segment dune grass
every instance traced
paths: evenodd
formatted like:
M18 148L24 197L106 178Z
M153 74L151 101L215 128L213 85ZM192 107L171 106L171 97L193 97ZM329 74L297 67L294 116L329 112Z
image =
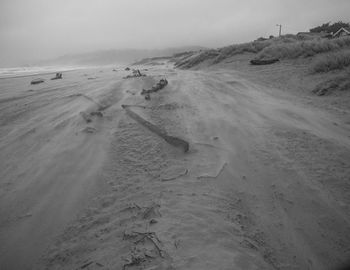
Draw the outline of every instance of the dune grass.
M179 68L190 68L197 65L206 60L214 58L218 56L218 54L217 50L204 50L206 51L195 52L191 54L185 55L179 59L175 62L175 66Z
M343 37L345 38L330 39L321 39L319 38L310 40L302 41L295 40L294 42L275 43L263 49L258 55L258 59L274 58L285 59L293 59L301 57L309 57L314 56L321 53L326 53L336 51L343 49L348 48L350 49L350 37Z
M317 56L313 62L311 66L311 71L318 73L323 72L327 72L332 70L343 69L349 66L350 66L350 49L346 49L346 50L339 51L321 55Z
M310 37L306 39L295 35L286 35L279 38L274 38L266 40L257 40L253 42L233 45L217 49L206 50L189 53L175 58L175 65L180 68L190 68L196 66L205 61L209 61L209 64L217 64L228 58L239 54L248 53L255 54L255 59L268 59L272 58L285 59L291 59L311 57L318 57L320 54L320 58L314 63L313 68L314 72L323 72L327 70L338 69L349 66L348 59L348 52L341 52L345 50L350 50L350 37L346 37L333 39L328 39L317 37ZM335 53L334 55L326 56L326 54Z
M202 62L208 60L213 59L212 61L213 65L218 63L229 57L247 52L252 53L257 53L264 49L265 47L270 46L273 41L269 40L264 41L257 41L246 43L233 45L217 49L212 49L194 53L191 55L187 55L181 58L177 61L176 66L182 68L190 68L197 65Z
M244 52L253 53L257 53L264 49L265 48L271 45L273 41L269 40L264 40L266 41L257 41L246 43L233 45L221 48L216 51L218 51L218 55L215 59L213 64L218 63L227 58L239 54L246 53Z

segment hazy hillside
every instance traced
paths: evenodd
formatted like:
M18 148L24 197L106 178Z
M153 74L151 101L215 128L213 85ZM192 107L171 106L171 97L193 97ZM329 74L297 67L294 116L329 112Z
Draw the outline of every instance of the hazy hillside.
M107 50L84 53L78 54L69 54L53 59L42 61L38 64L45 65L101 65L121 63L126 63L126 64L137 61L144 58L155 57L167 56L179 53L186 51L197 51L205 48L196 46L189 46L187 47L161 49L148 50L136 49Z

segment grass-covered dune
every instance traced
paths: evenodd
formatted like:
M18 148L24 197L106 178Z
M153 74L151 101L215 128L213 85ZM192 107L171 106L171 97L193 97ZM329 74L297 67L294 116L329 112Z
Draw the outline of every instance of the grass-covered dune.
M266 76L269 80L284 81L285 83L282 87L287 84L291 85L291 89L300 88L305 88L305 91L310 91L318 95L327 95L337 90L344 92L350 89L350 36L330 39L322 37L319 35L305 34L307 35L286 35L279 38L261 39L252 42L228 46L222 48L192 52L187 53L174 56L172 60L177 68L185 69L206 67L219 65L228 68L242 69L246 72L249 72L249 60L256 59L263 60L275 58L280 60L279 64L268 66L259 66L254 70L274 70L274 76ZM289 75L285 78L286 74L283 74L283 70L289 69L294 66L293 74L287 71Z
M285 59L292 59L313 57L314 61L311 65L312 72L325 72L336 69L342 69L350 65L350 37L337 38L333 39L329 39L318 37L314 38L310 37L306 39L295 35L286 35L279 38L274 38L266 40L257 41L229 46L221 48L194 52L176 57L175 64L178 68L191 68L205 62L211 65L217 64L229 58L239 54L248 53L253 53L253 58L262 59L277 58L282 60Z

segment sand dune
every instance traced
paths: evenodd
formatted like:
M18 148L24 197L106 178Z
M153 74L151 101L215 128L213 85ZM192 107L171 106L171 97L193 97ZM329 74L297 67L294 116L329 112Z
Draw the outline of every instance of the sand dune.
M81 70L64 74L64 80L33 86L27 84L28 78L1 82L0 105L1 136L0 231L0 269L329 269L343 262L349 256L350 236L350 196L349 192L350 158L350 125L340 123L332 114L316 108L300 105L287 93L276 94L264 86L241 77L237 72L228 70L196 71L179 71L166 66L150 68L146 77L123 80L127 72L91 71L86 77ZM133 111L171 136L178 137L190 143L187 153L169 143L129 116L120 105L135 105ZM170 83L147 101L139 93L165 76ZM99 77L95 80L87 80L88 76Z

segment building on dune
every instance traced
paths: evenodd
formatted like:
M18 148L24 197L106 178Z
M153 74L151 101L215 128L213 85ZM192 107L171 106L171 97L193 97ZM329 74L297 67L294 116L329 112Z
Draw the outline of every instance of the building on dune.
M333 34L333 38L336 38L346 36L350 36L350 30L349 28L345 28L343 27L341 28Z

